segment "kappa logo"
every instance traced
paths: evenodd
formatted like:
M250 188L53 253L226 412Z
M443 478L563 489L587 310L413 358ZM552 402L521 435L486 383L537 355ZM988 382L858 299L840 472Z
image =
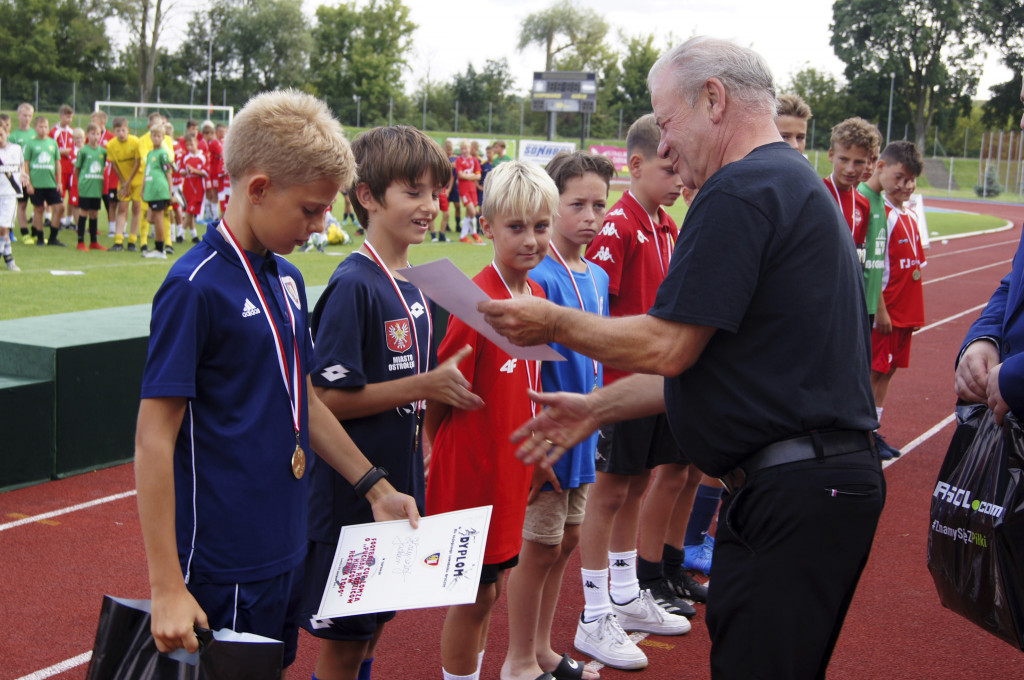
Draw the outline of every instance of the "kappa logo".
M334 382L347 376L349 370L339 364L335 364L335 365L328 367L321 372L321 376L330 382Z
M623 208L618 208L610 212L606 213L606 218L618 216L626 217L626 214Z
M617 231L615 224L612 222L605 222L599 234L603 236L613 236L617 238L621 238Z
M629 565L626 561L621 559L617 559L612 565L612 566L617 567L628 567Z
M598 588L596 584L593 581L587 580L584 585L585 588L592 589L596 589Z
M390 350L397 353L405 353L411 346L411 334L410 325L408 319L400 319L385 322L385 333L387 341L387 345Z
M614 263L614 259L608 248L605 246L601 246L595 254L592 259L598 261L610 262Z
M638 229L637 232L637 239L638 243L642 244L648 242L649 240L643 233L642 231Z
M245 301L242 312L242 318L247 318L252 317L261 313L259 308L254 305L247 297Z
M420 302L416 302L410 307L410 311L414 318L418 319L423 314L426 312L425 308Z

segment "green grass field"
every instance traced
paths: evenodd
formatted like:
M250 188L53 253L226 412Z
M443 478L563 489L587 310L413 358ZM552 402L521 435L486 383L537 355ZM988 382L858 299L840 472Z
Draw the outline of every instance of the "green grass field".
M138 253L81 252L73 248L77 238L71 231L62 231L60 237L67 248L43 247L15 243L14 252L21 273L10 273L0 266L0 320L129 305L149 303L165 276L172 261L191 247L191 243L175 244L176 253L167 261L143 259ZM492 260L492 248L458 243L426 243L410 249L410 263L420 264L447 256L468 275L474 275ZM353 245L328 247L328 254L295 252L288 257L302 272L308 286L324 285L342 258L358 246L362 239L357 236ZM953 234L994 228L1004 224L1000 218L954 213L928 213L928 223L934 239ZM682 199L668 211L678 223L682 223L686 208ZM101 242L109 246L106 221L101 210L100 224ZM621 197L621 191L611 191L609 207ZM82 274L54 275L63 270Z

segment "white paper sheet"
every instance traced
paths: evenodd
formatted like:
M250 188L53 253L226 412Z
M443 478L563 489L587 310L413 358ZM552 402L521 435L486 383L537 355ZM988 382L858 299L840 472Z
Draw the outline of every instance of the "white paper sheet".
M447 257L428 263L398 270L404 277L420 289L435 302L492 342L512 357L525 360L564 361L564 357L548 345L522 347L515 345L495 331L484 319L483 314L477 311L477 303L491 299Z
M358 614L472 603L476 600L492 506L485 506L465 510L422 517L418 529L413 529L406 520L370 523L343 527L329 577L317 615L311 621L315 628L327 619Z

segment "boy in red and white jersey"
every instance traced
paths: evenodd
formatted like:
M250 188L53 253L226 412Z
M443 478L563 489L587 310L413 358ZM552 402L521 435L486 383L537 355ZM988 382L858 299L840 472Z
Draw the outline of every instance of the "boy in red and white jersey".
M198 141L194 133L187 133L182 139L186 152L176 164L178 171L182 178L182 192L185 203L185 209L183 217L183 228L189 232L194 244L199 241L194 219L201 213L205 192L204 186L207 175L207 163L205 158L198 148Z
M465 243L483 244L483 240L476 233L476 218L478 201L477 184L481 177L482 169L478 159L471 155L471 143L465 140L460 143L460 156L454 161L455 171L458 178L458 188L461 204L465 206L466 214L462 221L460 242Z
M63 201L66 194L68 199L67 210L62 213L69 216L73 207L70 198L74 164L73 156L75 147L74 142L74 132L72 125L74 113L72 108L64 103L59 110L59 123L50 130L49 136L56 142L60 156L62 186L56 187ZM59 227L67 226L67 217L61 217Z
M870 214L870 202L856 189L877 152L877 137L874 126L862 118L852 116L833 127L829 152L829 160L833 166L833 172L823 181L838 204L859 251L863 251L867 224Z
M883 276L883 288L872 334L872 366L871 381L879 420L891 380L897 368L908 367L912 333L924 324L923 286L921 269L926 263L915 214L903 208L916 188L916 180L923 167L922 157L913 142L897 141L888 145L878 160L877 174L885 195L887 220L888 245Z
M202 136L206 143L208 149L207 160L207 177L205 181L206 198L212 217L216 218L220 216L218 193L218 179L223 172L223 144L215 137L215 125L209 121L205 121L202 126Z
M221 214L224 214L231 192L230 178L226 171L226 167L223 162L223 156L222 154L221 171L219 175L216 179L217 183L218 199ZM227 132L227 125L218 122L215 129L215 137L220 144L222 149L224 144ZM347 194L344 194L346 202L347 207ZM356 221L353 215L353 221ZM345 212L350 213L350 211Z

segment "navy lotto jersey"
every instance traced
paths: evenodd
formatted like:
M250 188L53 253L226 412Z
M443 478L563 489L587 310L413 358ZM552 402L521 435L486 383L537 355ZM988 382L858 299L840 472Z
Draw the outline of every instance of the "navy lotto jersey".
M276 345L266 317L269 312L285 347L290 372L295 348L288 307L294 316L299 351L302 398L300 405L301 444L312 465L304 376L312 354L303 281L298 269L273 253L265 257L247 253L270 309L264 309L235 253L218 230L210 228L201 242L175 261L153 302L149 351L142 384L142 398L184 397L188 403L175 445L174 466L177 546L186 582L234 583L264 580L300 566L305 556L307 478L294 478L291 466L295 435L289 396L280 372Z
M312 383L318 387L350 389L416 375L417 355L424 372L437 364L431 340L432 303L426 308L419 289L406 281L396 280L416 324L413 334L408 315L388 277L376 262L356 251L339 264L313 312L312 327L315 343L315 357L310 371ZM414 496L422 512L424 495L424 473L423 458L417 438L417 404L410 403L374 415L341 421L345 429L370 462L388 470L390 483L399 491ZM342 525L374 521L369 503L355 494L351 485L333 470L321 464L311 475L309 518L309 538L315 541L336 542ZM413 346L414 338L418 341L419 354Z
M598 361L596 378L594 360L556 343L551 343L553 347L568 360L562 362L546 361L541 364L541 381L544 392L566 391L586 394L603 385L603 367ZM572 488L595 481L595 457L598 433L594 433L565 453L553 467L562 488ZM580 302L565 267L551 253L528 275L542 287L548 299L562 306L579 309ZM572 272L586 311L609 316L609 276L602 268L586 260L589 272ZM550 484L546 484L544 489L551 489Z

